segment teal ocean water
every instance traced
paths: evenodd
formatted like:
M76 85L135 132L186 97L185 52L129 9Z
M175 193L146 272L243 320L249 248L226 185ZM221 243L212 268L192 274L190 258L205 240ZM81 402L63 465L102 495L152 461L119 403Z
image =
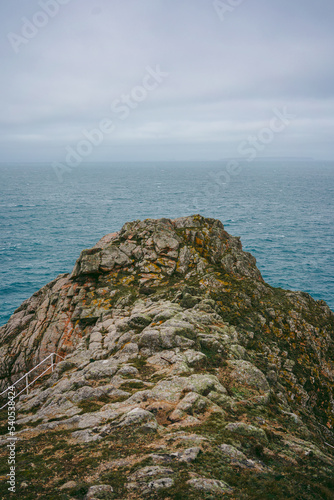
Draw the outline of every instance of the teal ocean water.
M172 218L198 213L221 220L230 234L240 236L244 249L253 254L265 280L273 286L309 292L315 299L324 299L334 310L334 261L333 257L334 239L334 164L327 162L265 161L230 165L225 161L220 162L84 164L65 174L61 183L50 165L36 164L0 164L0 324L4 324L17 307L37 290L63 272L70 272L82 249L92 247L104 234L119 230L126 221L148 218Z

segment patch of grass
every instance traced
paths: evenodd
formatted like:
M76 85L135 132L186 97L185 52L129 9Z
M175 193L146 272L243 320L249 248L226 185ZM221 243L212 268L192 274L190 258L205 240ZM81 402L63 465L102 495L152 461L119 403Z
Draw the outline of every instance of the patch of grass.
M227 423L223 415L219 413L214 413L207 418L204 422L197 426L185 427L184 430L189 432L198 434L203 436L207 436L214 439L217 445L224 443L229 436L229 433L224 429Z
M144 383L139 381L130 381L123 384L122 385L122 390L126 390L137 389L142 389L146 387Z
M89 487L86 483L80 483L73 488L74 489L69 490L69 494L77 499L84 499L88 491Z
M128 482L127 473L126 475L124 471L115 470L109 471L101 475L99 481L103 484L111 484L116 498L127 498L128 494L128 489L127 491L126 485Z
M133 366L139 370L141 378L145 381L151 380L150 379L150 377L155 373L155 369L151 366L147 364L146 359L137 357L139 358L130 359L129 361L132 365Z
M6 435L8 432L8 424L7 424L0 426L0 435Z
M48 422L60 421L67 420L68 418L67 416L64 416L60 417L55 417L48 420Z
M99 402L107 404L111 402L112 398L111 398L106 394L102 394L104 395L101 395L98 399Z
M112 398L111 398L110 402L115 403L117 403L125 401L131 396L129 395L126 395L122 396L116 396Z
M145 359L141 357L136 357L138 358L133 358L129 360L129 364L130 363L139 370L146 366L146 359Z
M78 403L77 406L83 410L83 413L89 413L94 412L100 410L102 405L96 402L89 400L85 400Z
M212 349L208 348L207 346L201 345L201 352L206 355L206 362L205 371L208 372L212 372L216 374L216 369L224 365L224 362L226 365L226 359L225 361L224 353L218 353L216 349L212 348Z
M41 418L33 422L28 422L26 425L30 427L36 427L41 424L43 423L43 419ZM55 419L53 420L58 420L59 419ZM48 420L51 421L52 421L52 420Z
M129 374L122 374L122 378L125 379L133 379L134 375L131 373L127 373Z
M152 375L149 379L150 382L155 383L160 382L158 381L162 380L166 378L166 375L164 374L160 374L156 373ZM188 376L188 373L187 374Z
M28 410L21 410L20 408L19 413L22 414L33 415L37 413L39 411L41 404L35 404L37 405Z
M6 408L0 411L0 422L7 420L8 414L8 409ZM4 404L5 402L3 401L0 403Z

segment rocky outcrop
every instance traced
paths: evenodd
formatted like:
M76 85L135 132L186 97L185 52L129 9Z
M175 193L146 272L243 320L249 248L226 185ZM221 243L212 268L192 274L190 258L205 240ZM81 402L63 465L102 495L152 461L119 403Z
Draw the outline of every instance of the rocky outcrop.
M25 301L0 331L1 384L2 390L51 353L56 352L64 359L26 395L21 395L17 405L20 442L27 461L36 461L37 447L50 463L38 463L20 491L20 498L28 498L32 491L45 496L50 489L61 492L62 498L158 498L210 498L324 498L329 498L334 467L333 346L334 315L323 301L315 301L308 294L272 288L264 282L252 256L243 250L239 239L227 234L221 222L197 215L173 220L166 219L138 221L126 224L119 232L105 236L91 250L83 250L71 274L62 275ZM50 479L47 491L40 481L44 474ZM66 458L60 475L57 455ZM50 475L49 468L59 472ZM280 490L283 496L274 496Z

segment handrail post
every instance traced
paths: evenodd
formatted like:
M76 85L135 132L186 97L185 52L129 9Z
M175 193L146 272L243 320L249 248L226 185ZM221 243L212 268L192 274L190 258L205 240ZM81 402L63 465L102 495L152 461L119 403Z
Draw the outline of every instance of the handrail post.
M57 353L52 353L49 355L37 365L11 385L10 387L15 386L22 381L22 383L25 379L25 386L15 397L19 396L22 392L26 391L27 394L29 394L29 388L36 380L40 378L40 376L37 377L29 383L29 374L33 372L35 370L50 358L51 358L51 366L46 369L42 374L43 375L47 373L50 369L50 367L52 372L53 372L56 365L56 361L57 355L61 360L65 359ZM8 405L8 401L4 406L0 407L0 411ZM0 395L1 396L7 392L8 388L3 391Z

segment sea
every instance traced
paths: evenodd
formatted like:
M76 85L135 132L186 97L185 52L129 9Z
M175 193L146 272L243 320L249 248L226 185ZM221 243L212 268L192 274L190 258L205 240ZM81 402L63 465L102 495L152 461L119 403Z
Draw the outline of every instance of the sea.
M225 159L220 161L84 163L59 174L47 163L0 163L0 325L5 324L18 306L57 275L71 271L82 249L91 247L105 234L119 230L126 221L150 218L173 218L195 214L220 219L230 234L241 237L244 250L251 252L256 257L258 266L266 282L275 287L308 292L317 300L324 299L334 311L334 163L325 161L274 159L249 162Z

